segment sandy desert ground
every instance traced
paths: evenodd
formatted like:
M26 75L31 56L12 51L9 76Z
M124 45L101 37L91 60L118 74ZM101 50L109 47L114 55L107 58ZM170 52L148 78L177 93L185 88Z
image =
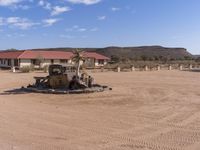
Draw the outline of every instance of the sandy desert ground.
M103 93L99 93L79 95L54 95L27 93L4 93L4 91L19 87L33 82L33 76L43 76L46 74L38 73L31 73L25 74L0 71L0 150L200 150L200 72L166 71L154 72L100 73L94 73L93 75L98 83L105 84L113 88L113 91L107 91Z

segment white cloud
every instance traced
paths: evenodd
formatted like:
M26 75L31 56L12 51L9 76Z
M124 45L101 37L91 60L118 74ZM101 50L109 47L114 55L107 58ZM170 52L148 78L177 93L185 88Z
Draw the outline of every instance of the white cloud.
M47 10L51 11L51 16L53 16L58 15L71 10L71 8L66 6L61 7L63 6L52 6L52 4L47 1L43 0L39 0L38 5L42 7Z
M15 9L18 9L27 10L31 7L27 5L16 5L15 7L14 5Z
M0 0L0 6L9 6L14 5L21 2L23 0Z
M45 1L41 0L38 2L38 5L43 6L45 5Z
M12 35L10 34L6 34L6 37L12 37Z
M76 4L81 4L81 3L86 5L90 5L95 4L101 2L101 0L66 0L69 2Z
M90 29L88 28L89 29L81 27L77 25L75 25L70 28L66 28L65 31L68 32L82 32L89 31L93 32L98 31L98 28L96 27Z
M78 25L74 25L73 27L74 29L78 29L80 27Z
M100 16L96 19L101 20L105 20L106 18L106 16Z
M74 25L74 26L70 28L66 28L65 31L68 32L74 31L77 32L84 32L88 30L85 28L79 27L78 25Z
M38 3L38 5L43 7L44 9L51 10L52 8L51 3L48 2L43 0L40 0Z
M13 10L20 9L24 10L28 10L30 7L31 6L20 4L21 3L26 2L24 1L33 2L30 0L0 0L0 6L8 7Z
M65 7L56 6L51 9L53 9L51 13L52 16L58 15L71 10L69 7L65 6Z
M18 27L21 29L27 29L33 26L41 24L39 23L35 23L27 21L22 21L24 22L19 22L12 25Z
M0 17L0 25L4 25L4 18Z
M75 37L71 35L64 35L62 34L61 33L60 38L64 38L71 39Z
M26 18L15 17L11 17L5 18L0 17L0 25L6 25L10 27L16 27L20 29L27 29L36 25L39 25L40 23L33 22L30 20Z
M111 9L113 12L121 10L119 9L121 8L114 7L111 8Z
M23 34L17 34L21 37L25 37L27 35Z
M78 31L80 32L84 32L88 30L85 28L79 28Z
M51 26L59 21L61 19L55 18L50 18L52 19L47 19L43 20L43 22L45 25L43 26Z
M7 35L6 33L6 37L11 38L22 38L26 36L25 34L17 33L11 33L13 34L8 33Z
M98 31L98 28L97 27L93 28L89 30L93 32Z
M12 24L15 23L20 22L21 18L17 17L9 17L8 19L7 17L7 22L8 24Z

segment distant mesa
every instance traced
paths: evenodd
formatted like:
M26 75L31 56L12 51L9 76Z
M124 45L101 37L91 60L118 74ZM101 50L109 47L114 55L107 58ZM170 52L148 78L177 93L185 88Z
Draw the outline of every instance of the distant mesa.
M112 46L114 47L96 48L79 48L82 50L87 51L91 51L99 53L111 58L114 57L124 58L135 59L143 57L150 58L169 57L167 58L174 59L183 59L187 57L193 58L194 56L190 53L184 48L171 48L159 46L149 46L131 47L118 47ZM46 48L44 49L30 49L36 51L38 50L47 51L71 51L75 49L76 48Z

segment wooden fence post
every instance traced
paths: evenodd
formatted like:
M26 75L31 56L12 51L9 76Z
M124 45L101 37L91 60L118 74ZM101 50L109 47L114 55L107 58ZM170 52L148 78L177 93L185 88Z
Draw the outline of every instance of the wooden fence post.
M193 67L191 63L189 66L189 70L192 70Z
M131 68L131 71L135 71L135 67L133 65Z
M160 71L161 69L160 65L157 65L157 70Z
M121 69L118 65L117 70L117 72L121 72Z
M179 67L180 71L184 70L183 69L183 66L181 64Z
M11 70L14 74L16 71L16 70L14 66L12 68L11 66Z
M147 71L148 71L148 66L146 64L144 70Z
M172 66L170 64L168 67L168 70L172 70Z

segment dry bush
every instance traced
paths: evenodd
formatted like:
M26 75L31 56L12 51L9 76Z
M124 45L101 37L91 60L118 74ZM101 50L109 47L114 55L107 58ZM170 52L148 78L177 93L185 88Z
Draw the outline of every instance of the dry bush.
M43 68L44 72L47 73L49 68L49 65L45 65Z
M31 67L29 66L24 66L20 68L20 71L23 73L29 73L31 71Z

